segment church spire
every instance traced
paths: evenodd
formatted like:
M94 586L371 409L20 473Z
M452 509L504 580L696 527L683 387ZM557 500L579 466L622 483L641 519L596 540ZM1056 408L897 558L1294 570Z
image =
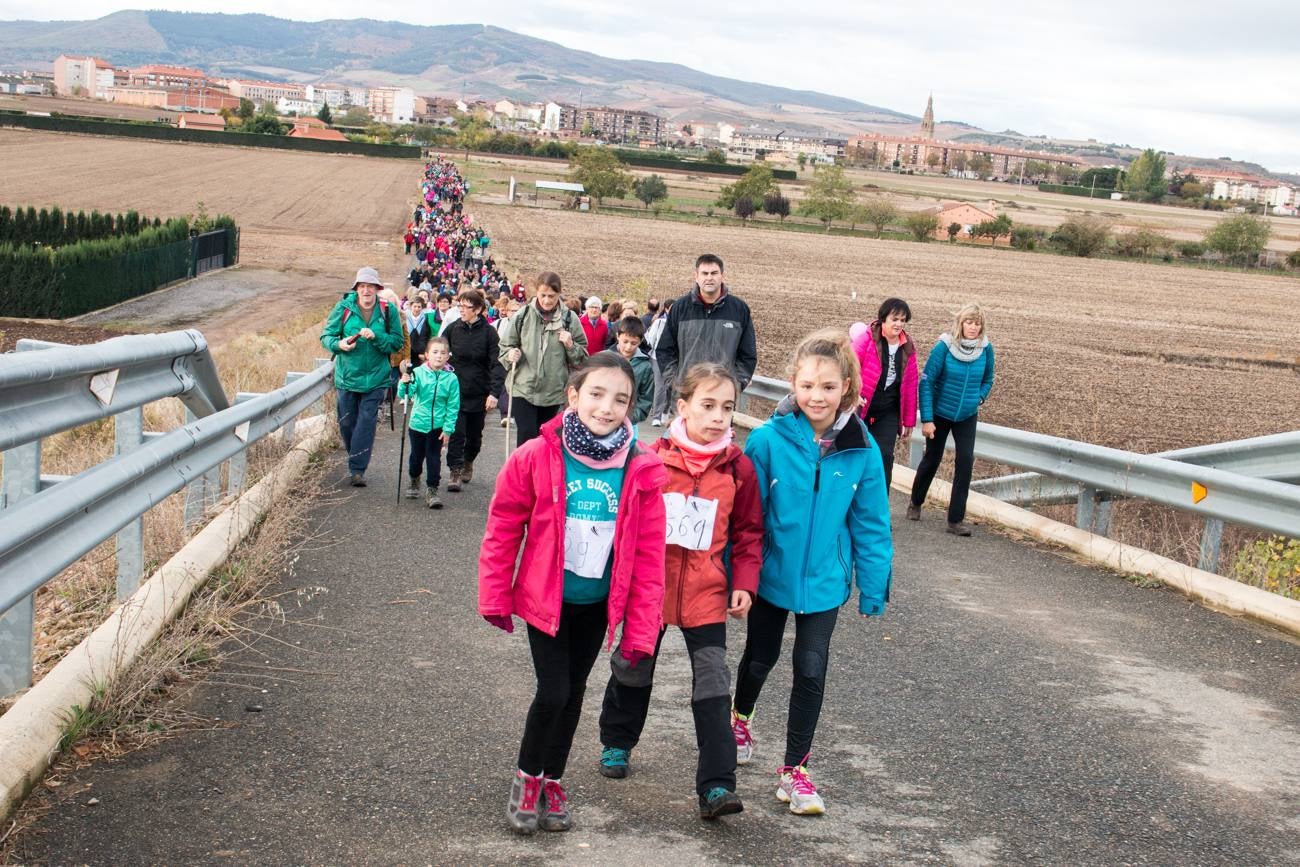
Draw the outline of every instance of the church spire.
M935 136L935 122L933 108L933 97L931 93L927 101L926 108L921 123L921 137L925 139L933 139Z

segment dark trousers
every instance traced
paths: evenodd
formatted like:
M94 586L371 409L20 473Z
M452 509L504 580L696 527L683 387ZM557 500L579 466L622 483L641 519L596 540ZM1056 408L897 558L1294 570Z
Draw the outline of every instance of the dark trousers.
M697 793L704 794L716 786L735 791L736 746L730 724L730 682L726 659L726 622L681 629L692 667L692 705L699 754L696 778ZM655 656L631 669L618 652L611 659L612 674L605 692L600 721L601 740L604 745L630 750L638 743L646 721L653 685L654 671L665 630L661 630Z
M831 638L838 615L837 608L822 612L795 615L795 641L792 654L793 682L789 703L787 726L787 740L784 764L790 766L802 764L810 753L823 701ZM749 613L746 642L739 667L734 705L737 712L746 716L752 713L768 674L779 658L788 612L757 596Z
M671 384L665 380L658 361L652 353L651 357L654 380L654 388L650 418L659 418L668 414L668 404L671 391Z
M440 486L441 453L442 447L441 429L434 429L427 433L422 433L408 428L408 436L410 444L410 454L408 464L408 474L413 482L420 478L423 463L427 468L427 487L436 488Z
M539 435L541 426L556 416L562 407L562 403L550 406L538 406L519 396L513 396L513 415L517 428L516 446L520 446Z
M891 483L896 443L898 436L900 418L898 408L893 408L873 417L868 410L868 429L880 450L883 463L887 494Z
M563 603L558 631L554 638L532 626L528 625L528 639L537 681L536 693L528 713L520 749L518 765L525 773L536 776L544 773L555 780L563 776L579 719L588 677L600 650L607 629L607 602L588 604Z
M959 423L938 416L934 417L935 435L926 442L925 452L917 469L912 489L911 503L918 506L922 505L942 460L947 437L951 431L955 444L955 466L947 518L950 523L959 523L964 519L973 467L977 420L977 413Z
M450 436L447 454L447 465L454 470L460 470L465 464L472 463L481 451L482 437L486 416L486 410L472 411L462 410L459 414L455 430Z
M348 454L348 468L351 473L365 473L369 463L374 440L378 409L388 389L382 386L368 392L336 391L336 403L339 429L344 446Z

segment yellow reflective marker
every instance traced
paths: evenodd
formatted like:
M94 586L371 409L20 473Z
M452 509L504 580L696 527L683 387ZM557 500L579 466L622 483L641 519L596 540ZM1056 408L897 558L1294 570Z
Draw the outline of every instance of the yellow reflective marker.
M1192 491L1192 498L1194 503L1199 503L1207 497L1208 493L1208 489L1202 484L1198 482L1193 482L1191 487Z

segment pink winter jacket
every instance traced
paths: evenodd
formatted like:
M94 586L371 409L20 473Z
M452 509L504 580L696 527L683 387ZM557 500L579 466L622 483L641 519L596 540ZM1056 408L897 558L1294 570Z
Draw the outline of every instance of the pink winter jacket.
M511 454L497 480L479 560L479 613L484 616L514 614L551 636L558 631L563 595L564 527L566 507L564 462L560 436L561 415L541 427L541 434ZM627 466L615 524L610 593L607 604L610 647L619 624L623 624L622 649L654 653L662 621L666 519L662 491L668 477L659 456L633 445L634 454ZM516 575L515 567L522 543L523 553Z
M852 344L861 365L862 386L861 393L863 403L861 413L865 419L873 393L882 374L881 351L883 340L880 336L880 321L874 321L863 333L853 340ZM907 333L903 332L896 363L901 363L903 369L900 387L900 429L916 427L919 377L916 360L916 346Z

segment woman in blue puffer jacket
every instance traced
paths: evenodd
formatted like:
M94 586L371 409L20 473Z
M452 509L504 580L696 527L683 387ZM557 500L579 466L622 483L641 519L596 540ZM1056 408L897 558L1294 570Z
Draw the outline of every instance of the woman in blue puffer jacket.
M920 521L921 508L942 459L948 433L952 433L955 444L955 467L947 518L947 532L960 536L972 534L964 519L973 465L978 409L988 397L994 382L994 349L987 336L985 318L979 304L965 305L957 314L952 333L943 333L930 354L919 383L919 400L923 434L928 440L922 460L916 471L907 518Z

